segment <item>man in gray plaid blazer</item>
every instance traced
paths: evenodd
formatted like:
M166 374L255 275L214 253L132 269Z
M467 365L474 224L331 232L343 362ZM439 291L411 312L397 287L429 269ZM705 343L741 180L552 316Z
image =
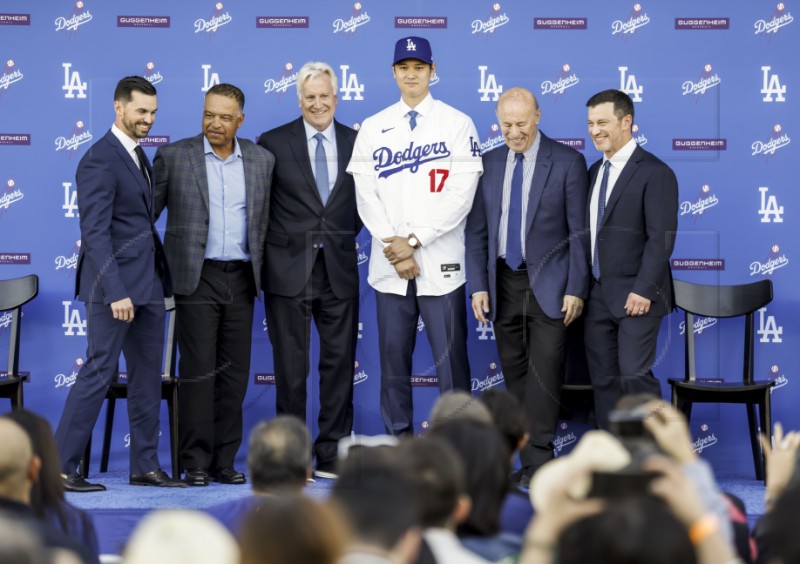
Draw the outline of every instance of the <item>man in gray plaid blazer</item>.
M206 93L201 134L161 147L154 158L156 184L155 213L168 209L164 248L173 274L179 353L181 466L186 469L186 481L192 486L206 486L210 480L233 484L244 484L245 476L232 467L242 439L242 405L249 376L254 298L261 290L260 276L269 212L269 197L274 158L270 152L247 140L235 137L243 121L244 94L236 86L219 83Z

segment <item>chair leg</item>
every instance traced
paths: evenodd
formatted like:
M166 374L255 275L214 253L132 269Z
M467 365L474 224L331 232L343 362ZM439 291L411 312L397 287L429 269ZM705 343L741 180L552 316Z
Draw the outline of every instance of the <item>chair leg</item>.
M112 397L107 397L107 407L103 443L101 459L100 472L107 472L110 452L110 445L112 433L116 398Z
M759 410L761 433L765 435L768 439L771 438L772 429L771 408L771 403L770 390L766 390L763 398L759 406ZM760 447L760 442L759 447L760 456L759 460L761 468L762 478L760 478L766 482L766 459L763 451Z
M170 398L168 402L168 412L170 439L171 462L172 466L172 474L174 479L180 479L181 471L178 453L178 421L177 417L178 413L178 387L176 383L173 383Z
M758 439L758 434L756 410L756 405L749 403L746 405L748 416L748 424L750 433L751 445L756 476L757 480L764 480L761 451Z
M92 439L91 434L85 448L84 455L80 463L79 468L79 473L85 478L89 478L89 467L91 451L91 447Z
M24 381L20 380L17 385L16 389L16 393L12 400L12 410L18 410L24 408L23 394L23 382Z

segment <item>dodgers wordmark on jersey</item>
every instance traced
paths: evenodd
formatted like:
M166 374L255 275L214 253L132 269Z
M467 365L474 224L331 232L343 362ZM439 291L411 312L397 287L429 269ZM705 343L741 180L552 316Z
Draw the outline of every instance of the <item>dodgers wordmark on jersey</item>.
M361 126L347 172L354 174L359 215L373 236L368 282L376 291L406 295L408 281L401 279L383 253L383 238L415 234L422 246L413 254L421 273L416 277L417 295L437 296L447 294L465 283L465 264L464 229L480 175L483 171L479 139L473 122L467 115L438 100L429 95L413 109L418 112L416 128L412 131L409 124L408 113L411 108L401 101L366 119Z

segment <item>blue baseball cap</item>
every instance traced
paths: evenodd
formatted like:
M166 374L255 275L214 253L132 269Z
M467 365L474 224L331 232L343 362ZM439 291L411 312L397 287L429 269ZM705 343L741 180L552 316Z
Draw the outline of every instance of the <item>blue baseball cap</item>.
M427 39L419 37L412 36L399 39L395 46L393 65L402 60L409 59L416 59L428 64L433 64L431 47Z

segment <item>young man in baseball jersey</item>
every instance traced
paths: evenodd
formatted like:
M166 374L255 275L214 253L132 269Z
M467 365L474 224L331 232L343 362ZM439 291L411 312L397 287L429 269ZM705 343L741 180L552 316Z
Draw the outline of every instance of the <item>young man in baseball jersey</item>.
M373 237L368 282L376 291L381 372L381 413L388 433L399 435L413 433L413 411L411 381L412 358L420 313L425 325L433 354L440 390L469 389L470 373L466 349L465 267L464 229L482 169L478 135L471 118L429 95L429 85L435 70L429 41L419 37L405 37L396 43L392 69L401 94L401 100L364 121L360 129L347 172L354 175L358 212Z

